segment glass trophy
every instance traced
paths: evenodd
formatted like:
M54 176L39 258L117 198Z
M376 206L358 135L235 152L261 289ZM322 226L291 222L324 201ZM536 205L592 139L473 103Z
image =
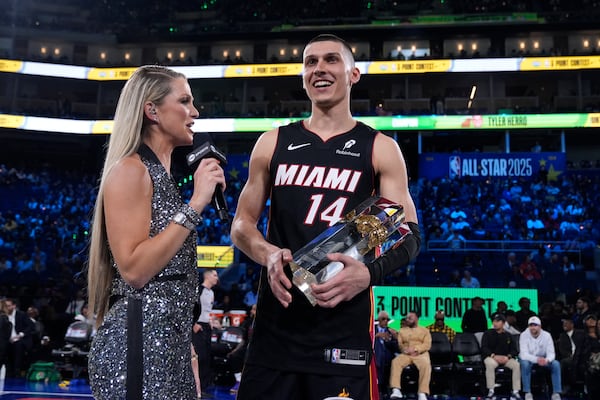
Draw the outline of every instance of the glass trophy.
M310 285L325 282L334 276L344 268L342 263L329 261L326 254L335 253L342 253L360 261L367 263L382 255L388 250L401 242L407 235L412 233L409 228L404 222L404 212L403 207L379 196L373 196L364 201L353 210L348 213L339 221L324 231L303 247L293 254L293 260L290 264L293 275L292 281L306 297L312 305L316 306L316 300L312 294Z

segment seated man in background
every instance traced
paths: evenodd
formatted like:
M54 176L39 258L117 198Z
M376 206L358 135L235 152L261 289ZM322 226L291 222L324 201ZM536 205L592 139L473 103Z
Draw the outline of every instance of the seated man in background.
M575 384L577 375L583 375L583 372L580 367L574 361L574 356L577 349L582 347L586 336L584 331L580 329L575 329L573 321L570 317L563 319L563 331L560 335L558 341L558 358L560 361L562 381L564 384L563 393L569 393Z
M445 333L451 343L453 342L455 335L456 337L456 332L452 328L445 324L445 315L443 310L437 310L434 317L435 321L434 323L425 327L431 332L438 332Z
M519 361L521 366L521 370L523 385L523 390L525 393L525 400L533 400L531 392L531 379L532 367L535 365L550 369L551 373L553 393L550 400L561 400L562 387L560 363L555 358L555 350L553 340L549 332L542 329L541 325L541 321L537 316L529 317L528 324L528 329L521 333L519 343Z
M391 363L397 352L399 352L398 339L398 332L388 326L389 320L389 314L385 311L380 310L375 328L375 340L374 344L375 362L377 368L378 386L381 399L388 393L388 386L391 367Z
M495 313L492 319L492 329L485 331L482 337L481 351L485 366L486 387L488 388L488 393L485 399L494 399L495 378L495 370L499 365L503 365L512 370L512 387L511 400L520 400L521 376L519 363L516 359L517 355L517 349L516 344L511 335L504 330L505 316L500 313Z
M390 376L390 387L393 389L390 397L391 400L404 398L401 391L401 375L404 368L410 364L414 364L418 370L419 374L418 385L418 400L426 400L429 393L429 387L431 376L431 363L429 355L429 351L431 347L431 335L428 329L418 325L419 315L414 311L410 311L406 317L406 325L401 328L398 334L398 340L401 352L392 360Z

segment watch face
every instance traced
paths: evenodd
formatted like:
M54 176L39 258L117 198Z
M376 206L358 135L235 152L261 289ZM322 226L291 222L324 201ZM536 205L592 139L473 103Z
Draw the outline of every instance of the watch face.
M184 225L187 221L186 215L178 211L173 218L173 221L178 224Z
M187 217L184 213L180 212L179 212L174 215L172 219L175 223L183 226L191 230L195 229L195 225L189 221Z

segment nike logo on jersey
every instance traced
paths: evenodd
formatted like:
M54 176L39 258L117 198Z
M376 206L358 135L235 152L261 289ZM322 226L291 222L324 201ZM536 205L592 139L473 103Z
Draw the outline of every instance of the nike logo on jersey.
M309 146L312 144L310 143L306 143L295 145L292 143L293 144L289 144L289 145L287 148L288 151L291 151L299 149L304 147Z

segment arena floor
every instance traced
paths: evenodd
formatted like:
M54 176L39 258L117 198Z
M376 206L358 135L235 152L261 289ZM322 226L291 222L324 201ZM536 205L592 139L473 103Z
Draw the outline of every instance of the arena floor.
M9 379L5 381L0 381L0 400L85 400L93 399L88 384L75 382L64 381L59 383L36 383L28 382L24 379ZM228 388L224 388L216 387L209 391L213 400L234 400L236 396L229 394ZM432 399L457 400L481 400L484 398L480 395L466 396L446 396L439 395L428 397ZM534 396L534 400L550 400L548 395L539 394ZM562 396L563 400L581 400L582 396ZM504 396L498 395L495 400L509 400L509 396ZM411 399L416 399L416 395L409 394L404 398Z
M0 400L44 400L48 399L59 400L76 400L93 399L88 383L83 382L79 383L77 382L63 381L59 383L38 383L28 382L24 379L8 379L5 381L0 380ZM209 393L213 395L213 400L234 400L235 396L231 395L228 388L213 388Z

